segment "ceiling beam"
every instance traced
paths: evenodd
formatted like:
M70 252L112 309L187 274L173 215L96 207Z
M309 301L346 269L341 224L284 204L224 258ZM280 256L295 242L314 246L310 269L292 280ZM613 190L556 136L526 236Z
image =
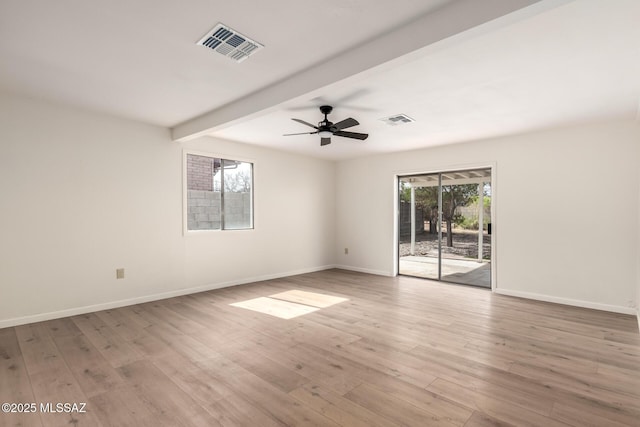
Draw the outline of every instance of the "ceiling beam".
M425 54L424 50L440 46L445 42L454 42L478 35L540 13L574 0L456 0L430 13L423 15L395 30L388 32L354 48L322 61L311 67L242 98L178 125L171 130L173 141L184 141L205 135L221 128L274 111L284 102L309 99L321 95L320 89L337 82L348 83L348 79L366 73L385 70Z

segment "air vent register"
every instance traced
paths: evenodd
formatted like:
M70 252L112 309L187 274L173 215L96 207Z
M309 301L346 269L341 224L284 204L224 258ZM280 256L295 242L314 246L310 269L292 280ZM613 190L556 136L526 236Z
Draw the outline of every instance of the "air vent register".
M242 62L265 46L253 40L222 24L218 24L196 43L202 45L237 62Z

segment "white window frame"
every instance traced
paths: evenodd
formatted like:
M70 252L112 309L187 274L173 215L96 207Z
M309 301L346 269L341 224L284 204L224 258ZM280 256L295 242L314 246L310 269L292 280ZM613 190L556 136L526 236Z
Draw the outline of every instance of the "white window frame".
M183 195L182 199L183 211L182 219L183 223L183 236L225 232L246 232L255 230L255 202L254 204L256 164L255 160L233 155L221 154L217 152L213 152L184 149L182 157L182 191ZM250 222L250 227L237 229L223 229L224 222L220 229L188 230L188 209L187 156L189 155L202 156L224 160L245 162L252 164L250 208L251 209ZM221 192L221 199L224 198L222 190ZM222 212L224 209L224 204L221 208Z

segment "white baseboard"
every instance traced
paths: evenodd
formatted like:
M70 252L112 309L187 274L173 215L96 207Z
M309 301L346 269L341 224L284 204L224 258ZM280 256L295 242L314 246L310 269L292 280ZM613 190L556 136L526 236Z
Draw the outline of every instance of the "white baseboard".
M514 290L502 289L495 289L494 292L498 294L548 302L593 309L624 314L628 314L632 315L636 314L636 310L633 308L621 306L597 303L588 301L578 300L552 296L542 294L532 293Z
M393 275L391 272L380 270L376 270L368 269L357 267L345 265L335 265L334 268L358 272L382 276L393 277Z
M180 289L172 291L120 300L80 307L72 308L56 311L0 320L0 329L15 326L49 320L106 310L170 298L184 295L191 294L233 286L275 279L336 268L334 265L323 266L297 270L286 272L246 278L224 282L208 284L203 286Z

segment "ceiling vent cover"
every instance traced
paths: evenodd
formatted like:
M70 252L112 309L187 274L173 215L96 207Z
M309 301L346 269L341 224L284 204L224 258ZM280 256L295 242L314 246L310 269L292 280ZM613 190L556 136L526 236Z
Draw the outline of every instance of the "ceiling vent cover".
M382 121L389 125L394 126L402 124L414 122L415 120L411 118L405 114L399 114L380 119Z
M202 38L196 44L204 46L213 50L237 62L242 62L265 46L253 40L222 24L218 24Z

